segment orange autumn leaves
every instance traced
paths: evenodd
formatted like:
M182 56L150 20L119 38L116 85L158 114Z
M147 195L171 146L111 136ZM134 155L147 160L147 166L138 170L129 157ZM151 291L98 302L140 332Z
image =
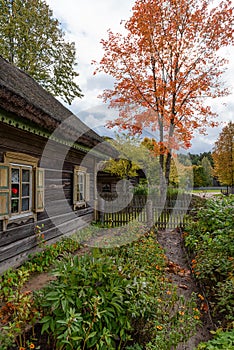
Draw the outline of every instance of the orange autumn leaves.
M126 35L116 34L109 30L107 40L101 40L104 51L101 61L97 63L95 73L102 72L112 76L115 81L114 88L105 90L101 97L112 107L119 109L119 117L109 122L109 126L116 125L133 133L141 132L142 128L149 127L153 130L158 130L158 139L170 153L173 149L189 147L195 129L205 133L206 126L216 126L215 115L205 99L225 96L229 93L220 78L225 70L227 60L219 56L219 48L233 44L232 7L231 1L227 0L222 1L217 7L211 7L208 1L192 0L137 0L133 8L132 15L129 20L123 22L126 30Z

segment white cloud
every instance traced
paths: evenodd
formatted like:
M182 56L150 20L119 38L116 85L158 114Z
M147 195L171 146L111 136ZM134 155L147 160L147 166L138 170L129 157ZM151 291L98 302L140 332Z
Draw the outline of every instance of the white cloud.
M69 108L76 114L89 126L93 128L105 124L111 115L107 116L106 107L102 108L101 101L98 97L104 89L112 87L112 78L101 74L93 76L93 72L94 68L91 64L92 60L100 60L103 54L100 40L107 38L107 30L110 29L114 32L119 32L123 31L123 25L120 25L121 20L127 20L131 15L131 10L135 2L134 0L53 0L45 0L53 11L55 16L62 24L69 40L75 42L77 49L78 66L79 76L77 81L84 95L84 99L76 99ZM234 48L229 48L224 51L226 57L230 60L227 72L225 73L224 78L229 84L232 91L231 95L223 99L218 99L212 103L214 110L219 113L219 120L226 121L234 120ZM195 153L204 151L211 150L214 142L217 138L221 128L208 129L208 136L195 135L191 152ZM222 102L226 102L226 106L222 106Z
M124 27L119 25L122 19L128 19L130 15L130 11L134 3L134 0L101 0L97 1L91 0L47 0L48 4L54 12L54 16L59 19L59 20L66 30L68 39L76 43L78 59L78 69L80 73L78 81L82 89L83 93L86 93L87 84L87 80L92 77L94 68L90 63L94 60L100 60L102 56L102 45L100 44L100 40L107 37L107 32L110 28L114 31L119 31Z

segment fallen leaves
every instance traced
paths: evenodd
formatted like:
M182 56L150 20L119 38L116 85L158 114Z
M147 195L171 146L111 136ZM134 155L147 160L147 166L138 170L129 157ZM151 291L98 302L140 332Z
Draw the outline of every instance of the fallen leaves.
M170 272L168 273L173 273L182 277L186 277L190 276L191 273L190 270L182 268L180 265L174 262L169 260L167 263L166 271Z
M179 288L181 288L187 290L188 288L188 286L184 284L179 284Z
M204 302L203 301L200 307L200 310L206 312L208 312L209 308L208 304Z

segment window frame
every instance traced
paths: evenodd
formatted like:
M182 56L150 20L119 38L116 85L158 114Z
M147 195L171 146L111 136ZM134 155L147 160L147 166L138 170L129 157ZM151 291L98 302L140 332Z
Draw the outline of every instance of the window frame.
M90 199L90 175L87 171L87 168L80 166L75 166L74 168L73 181L73 208L74 210L82 208L87 207L89 199ZM80 175L83 179L82 188L83 186L81 193L79 190L79 179ZM82 194L82 199L81 197Z
M14 218L26 216L31 214L32 216L33 212L33 207L32 209L33 201L33 167L29 165L10 163L10 194L9 213L12 219ZM18 209L18 210L15 214L12 210L12 200L14 200L14 197L12 195L12 184L13 186L12 177L12 169L19 169L19 183L18 181L19 187L19 196L15 198L16 200L17 198L19 202ZM23 192L22 188L24 183L22 179L22 174L23 170L29 170L29 182L27 182L29 185L29 195L24 197L22 192ZM27 210L22 210L22 204L23 198L29 198L29 209Z
M38 167L39 159L23 153L9 152L5 152L3 159L3 163L0 163L0 198L2 207L2 211L0 211L0 218L3 222L3 231L6 231L8 223L16 222L17 223L22 224L31 218L35 221L37 220L37 213L44 211L44 169ZM12 169L19 169L19 185L18 189L19 193L19 198L22 202L22 197L29 198L29 210L25 211L21 211L21 204L20 204L16 213L12 212ZM24 182L29 184L29 196L21 196L22 190L22 181L21 181L23 169L30 170L29 177L29 182Z

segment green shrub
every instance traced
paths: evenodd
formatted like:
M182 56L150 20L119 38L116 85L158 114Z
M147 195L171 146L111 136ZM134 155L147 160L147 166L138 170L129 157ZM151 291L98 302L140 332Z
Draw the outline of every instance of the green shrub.
M199 318L199 313L193 300L186 303L184 299L178 295L176 289L164 276L165 256L155 239L155 235L151 234L142 237L137 241L125 246L113 249L94 249L91 255L68 257L67 261L59 262L53 273L57 278L43 292L38 294L38 301L41 305L44 316L41 321L42 325L42 333L47 332L55 343L55 348L60 350L77 349L127 349L127 347L138 349L150 342L154 346L160 341L160 350L167 350L171 347L188 338L195 329Z
M195 275L201 284L205 287L207 296L210 302L212 309L212 314L221 321L222 326L227 326L234 320L233 316L234 306L234 297L233 293L234 287L234 278L233 274L234 266L234 196L207 200L205 207L200 210L197 214L197 219L188 225L184 234L185 240L185 244L190 254L192 261L192 268Z
M220 331L216 332L216 333L213 339L205 343L200 343L196 349L197 350L233 350L234 348L234 329L226 332Z
M77 256L69 258L67 262L60 263L55 270L54 275L58 278L44 292L42 305L47 314L42 320L43 325L42 329L42 333L45 331L52 332L56 340L56 344L57 348L73 349L83 346L90 348L95 345L101 349L115 349L116 342L124 342L128 340L130 335L131 326L129 322L128 314L131 310L130 296L134 293L136 288L129 283L127 279L122 278L121 274L115 266L111 258L99 257L90 257L87 255L79 257Z

